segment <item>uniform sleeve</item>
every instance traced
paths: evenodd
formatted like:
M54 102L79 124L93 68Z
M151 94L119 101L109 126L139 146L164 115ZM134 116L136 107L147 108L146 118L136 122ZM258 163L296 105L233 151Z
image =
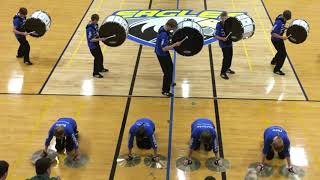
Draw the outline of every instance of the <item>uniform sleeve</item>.
M20 20L17 18L16 17L13 21L13 25L16 30L19 29L20 25Z
M130 128L129 133L128 147L129 149L133 148L134 136L134 134L132 128Z
M271 34L272 33L280 34L281 33L281 29L282 23L280 20L279 20L275 21L275 22L273 26Z
M157 149L158 148L156 140L154 133L152 133L149 137L150 143L151 141L152 147L153 149Z
M79 144L77 139L75 135L75 133L72 128L68 128L67 130L66 128L66 135L70 137L71 137L71 138L73 142L73 148L78 149L79 148Z
M48 146L49 146L54 134L54 126L52 126L49 131L48 133L48 137L46 138L45 145Z
M167 36L165 33L160 33L160 34L157 40L157 46L162 48L168 45Z
M87 38L89 42L94 38L94 33L93 29L89 27L90 28L87 28L86 32L87 30Z
M286 157L290 157L290 142L288 138L288 137L284 139L284 147L285 145L284 149L284 153Z
M265 155L270 151L271 143L272 140L266 138L264 141L263 154Z
M191 149L196 149L197 143L197 135L196 130L192 132L190 142L190 146L189 144L190 148Z
M215 34L213 35L218 36L222 37L221 29L222 29L221 25L218 23L216 26Z

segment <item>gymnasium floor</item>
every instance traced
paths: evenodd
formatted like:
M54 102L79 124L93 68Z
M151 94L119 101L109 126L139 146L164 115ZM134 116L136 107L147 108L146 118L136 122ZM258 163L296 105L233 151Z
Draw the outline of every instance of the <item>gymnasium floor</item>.
M281 125L287 130L291 141L291 150L293 163L304 167L306 172L304 179L311 180L320 180L319 137L320 83L319 22L315 15L319 9L319 1L311 0L307 3L303 0L280 1L266 0L206 0L202 1L188 0L123 0L119 1L97 0L57 0L53 1L35 0L3 0L0 7L0 20L2 28L0 30L0 69L1 73L0 86L0 128L1 134L0 159L6 159L10 164L8 180L23 179L34 175L34 168L29 160L32 153L42 148L49 126L60 117L72 117L77 120L81 136L80 147L82 153L88 154L90 161L85 167L78 169L65 168L62 163L52 168L52 174L61 176L63 180L90 180L115 179L122 180L139 179L147 180L159 179L200 180L209 175L222 179L236 180L244 179L249 164L260 160L261 145L263 130L270 125ZM143 46L128 40L120 47L112 48L102 45L104 54L105 64L110 70L103 79L92 79L91 74L93 60L86 44L85 27L92 13L97 13L101 16L100 24L106 16L118 10L129 9L191 9L197 12L204 10L224 10L238 12L247 12L255 19L256 28L255 35L251 38L234 44L234 56L232 68L237 73L228 81L222 80L219 76L222 54L217 42L203 48L200 53L192 57L174 56L176 86L174 90L175 98L165 98L161 96L162 74L160 67L151 47ZM214 173L204 168L204 161L208 156L201 153L194 154L202 163L200 170L190 173L183 173L175 168L175 159L186 155L191 122L200 117L212 119L217 126L221 152L231 163L231 169L225 173ZM148 117L155 121L159 153L166 156L170 155L170 166L166 169L148 169L142 164L133 168L121 168L115 164L117 155L126 153L128 131L132 123L140 117ZM292 9L293 18L302 18L308 21L311 27L311 32L306 42L300 45L285 43L291 60L286 60L283 70L287 76L281 77L273 74L269 63L275 52L269 38L271 26L269 15L273 19L285 9ZM41 39L30 38L32 66L25 66L22 61L15 58L18 45L12 33L12 18L20 6L27 7L30 15L34 10L41 9L49 12L53 23L49 32ZM276 170L270 180L283 179ZM279 167L286 162L277 160L272 162L275 167ZM135 150L145 156L148 152L142 152Z

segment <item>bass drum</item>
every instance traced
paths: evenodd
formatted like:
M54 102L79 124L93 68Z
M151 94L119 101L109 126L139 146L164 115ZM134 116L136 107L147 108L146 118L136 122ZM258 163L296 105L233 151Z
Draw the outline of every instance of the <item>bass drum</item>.
M234 42L236 42L242 39L246 39L251 37L254 35L255 29L255 24L252 18L246 14L242 14L234 17L229 17L225 22L224 28L225 30L226 35L227 35L231 32L229 39L230 39Z
M191 56L195 55L200 52L203 46L203 32L201 26L197 23L191 20L186 20L181 22L177 25L177 29L174 31L172 41L173 43L184 40L180 46L179 47L175 47L175 49L180 55L187 56Z
M40 37L44 35L50 28L51 24L51 18L48 13L44 11L38 10L39 11L35 11L26 21L25 24L25 28L26 32L30 33L31 32L36 32L34 33L29 34L34 37Z
M308 23L304 20L299 19L292 21L292 22L289 26L286 33L287 36L291 36L288 38L290 42L297 44L303 43L306 40L309 33L310 28Z
M128 23L124 18L120 16L113 15L108 17L103 21L103 23L99 30L99 34L100 38L103 38L111 37L102 42L108 46L114 47L119 46L124 43L127 37L129 31L129 27ZM110 36L115 36L113 37Z

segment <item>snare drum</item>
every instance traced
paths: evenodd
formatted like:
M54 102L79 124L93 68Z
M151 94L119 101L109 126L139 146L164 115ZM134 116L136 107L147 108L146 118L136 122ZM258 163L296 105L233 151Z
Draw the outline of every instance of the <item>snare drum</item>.
M191 20L186 20L181 22L177 25L177 29L174 32L172 40L173 43L176 42L184 40L182 44L178 47L175 47L175 49L180 55L187 56L192 56L200 52L203 46L203 32L201 26L197 23ZM188 36L187 40L185 38Z
M109 38L102 42L108 46L114 47L119 46L122 44L123 44L127 37L129 31L129 27L128 23L123 17L119 16L112 15L112 16L107 17L104 21L99 30L99 34L100 38L104 38L114 36L115 34L115 37Z
M39 10L37 11L36 11L27 19L25 24L25 28L27 32L35 32L35 34L30 34L31 36L36 37L40 37L44 35L50 28L51 24L51 19L48 13L44 11Z
M308 23L304 20L298 19L297 20L293 20L290 24L287 30L286 34L287 36L292 35L288 38L290 42L297 44L303 43L306 39L309 33L310 28Z
M234 17L230 17L225 21L225 25L224 26L226 35L228 35L231 31L231 35L229 37L231 40L235 42L240 40L249 38L253 36L255 29L255 24L252 18L246 14L242 14Z

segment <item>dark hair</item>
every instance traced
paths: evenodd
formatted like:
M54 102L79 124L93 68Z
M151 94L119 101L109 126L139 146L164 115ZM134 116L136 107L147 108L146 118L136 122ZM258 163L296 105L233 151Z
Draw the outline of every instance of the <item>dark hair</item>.
M291 11L290 10L286 10L283 12L283 16L286 20L290 20L291 18Z
M99 15L97 14L92 14L91 17L91 21L98 20L99 20Z
M22 7L19 9L19 13L23 15L27 15L28 12L26 8Z
M59 137L59 138L63 137L64 133L64 126L59 126L55 128L54 131L54 135L55 137Z
M145 134L145 129L143 125L142 125L138 127L135 132L135 137L136 135L137 140L142 140L144 138Z
M177 26L177 21L174 19L169 19L166 24L168 26L172 28L176 28Z
M226 11L222 11L224 12L221 12L220 17L224 17L228 16L228 13Z
M36 174L39 175L46 174L48 169L50 168L51 164L51 160L49 158L45 157L43 157L36 161L35 166L36 170Z
M4 174L6 174L8 170L9 166L9 165L6 161L2 160L0 162L0 178L4 176Z
M208 176L204 179L207 180L217 180L212 176Z
M205 144L210 144L212 140L212 137L209 131L205 131L201 133L200 137L200 141Z

